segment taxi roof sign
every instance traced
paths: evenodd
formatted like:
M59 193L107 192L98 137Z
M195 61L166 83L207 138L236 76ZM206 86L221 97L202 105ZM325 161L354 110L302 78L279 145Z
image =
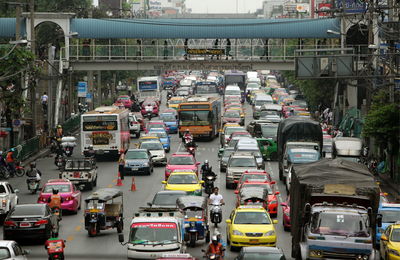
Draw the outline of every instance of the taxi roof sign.
M261 206L257 205L242 205L237 208L239 209L265 209Z

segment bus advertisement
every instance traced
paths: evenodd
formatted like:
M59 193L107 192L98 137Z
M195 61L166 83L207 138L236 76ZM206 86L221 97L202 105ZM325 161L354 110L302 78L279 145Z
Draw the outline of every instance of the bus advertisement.
M129 148L130 137L128 120L129 114L129 110L125 109L119 109L113 106L107 107L99 107L92 111L87 112L81 115L81 150L86 157L90 145L93 145L93 148L98 155L103 154L118 155L121 150L125 150Z
M202 97L197 96L186 99L187 101L179 104L178 112L179 116L179 132L181 137L184 131L189 130L191 134L195 137L207 137L211 139L215 138L218 134L220 124L221 116L221 103L219 98L215 97Z
M148 97L154 97L160 99L161 95L160 91L161 82L161 78L157 76L153 76L151 77L141 77L137 79L137 85L138 97L139 101L142 101Z

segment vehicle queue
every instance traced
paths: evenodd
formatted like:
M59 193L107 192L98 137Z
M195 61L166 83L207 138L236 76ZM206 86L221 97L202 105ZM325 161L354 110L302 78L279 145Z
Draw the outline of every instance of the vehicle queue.
M193 259L186 251L187 247L195 248L199 239L211 244L204 253L208 259L224 259L226 245L231 251L241 251L236 259L286 259L282 250L277 247L277 233L275 229L278 207L282 206L282 225L293 236L292 257L299 259L323 259L327 258L376 259L381 256L385 259L399 259L400 228L396 223L400 218L399 204L380 203L382 195L372 176L353 158L361 155L353 152L347 157L336 148L332 135L332 157L342 157L339 161L324 158L323 145L331 132L312 119L306 103L299 91L282 88L274 73L266 72L249 73L236 84L231 77L227 86L222 75L216 71L208 72L172 72L164 76L164 82L159 76L141 79L141 89L142 100L131 100L139 103L140 112L129 112L133 105L125 99L130 96L120 95L113 107L101 107L82 115L81 143L83 153L93 149L99 158L105 154L120 154L123 165L121 175L151 175L156 166L165 166L164 190L155 192L153 200L139 209L134 209L135 215L131 220L123 216L123 193L115 188L103 188L93 192L85 201L85 226L89 236L96 236L102 230L117 228L120 243L127 247L128 259ZM46 240L59 236L56 226L59 221L48 206L53 191L57 190L62 196L60 209L76 212L83 206L80 188L93 189L97 184L96 167L90 160L69 160L61 169L60 179L47 181L40 193L37 203L44 203L40 209L33 205L17 205L8 213L4 226L4 239L19 239L35 230ZM219 137L220 150L211 156L219 157L220 169L213 169L207 164L196 160L196 151L201 144L198 140L211 140ZM213 185L217 177L224 182L227 189L231 189L236 202L230 216L222 216L223 200L217 189L206 192L208 185ZM279 204L277 184L266 170L265 163L270 160L279 160L279 178L285 185L289 194L298 194ZM370 204L365 204L358 191L359 187L346 185L352 180L351 171L365 175L364 187L368 187ZM309 172L312 177L306 187L320 191L322 195L311 201L311 195L303 200L297 200L309 189L299 190L301 183L299 176L308 177ZM30 212L43 210L42 218L23 221L15 220L24 207L31 207ZM170 134L175 133L182 137L181 150L167 155L171 148ZM162 110L162 94L148 95L146 88L153 92L168 88L167 109ZM126 242L122 233L124 221L131 221L129 237ZM327 178L318 172L319 167L329 168L326 172L337 178ZM133 136L138 138L135 149L129 144ZM253 114L252 122L245 121L245 113ZM249 102L253 111L245 111L244 102ZM343 174L335 175L337 171L328 171L338 166ZM185 84L182 88L174 78L180 78ZM226 229L226 237L220 236L220 228ZM335 214L335 207L340 207L341 214ZM304 229L308 232L306 237L299 231ZM360 218L356 221L353 213L360 214ZM81 186L82 179L89 181ZM379 241L374 237L379 233ZM60 260L65 256L59 253ZM343 231L348 228L352 233Z

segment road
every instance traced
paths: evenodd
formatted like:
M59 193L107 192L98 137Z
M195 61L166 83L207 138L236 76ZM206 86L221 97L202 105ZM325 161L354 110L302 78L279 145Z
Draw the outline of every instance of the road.
M95 237L89 237L83 223L83 206L77 215L65 215L61 222L60 237L67 240L65 254L67 259L126 259L126 255L127 249L119 244L116 229L101 232L99 236ZM124 192L124 213L125 219L124 234L126 239L129 233L129 224L134 213L141 206L146 206L146 202L150 201L156 192L163 189L161 182L164 176L164 167L156 167L151 176L135 176L137 191L130 192L132 177L127 176L123 182L124 186L118 188ZM224 173L218 173L219 166L217 154L219 147L219 141L218 138L210 142L198 142L198 149L196 155L196 159L202 163L208 158L214 170L218 175L217 183L224 198L226 204L223 208L223 219L225 220L234 208L235 198L234 191L225 189L225 178ZM98 163L99 178L98 179L98 188L105 187L115 187L117 179L117 163L114 161L103 161ZM37 167L43 172L42 183L45 183L49 179L58 178L58 171L53 163L55 158L49 157L37 159ZM281 211L280 209L277 218L280 223L275 225L278 239L278 246L284 250L286 257L290 258L290 250L291 240L290 233L284 231L282 225ZM19 197L20 203L35 203L39 195L31 195L28 191L24 178L15 178L8 180L12 185L20 190ZM284 185L279 181L278 174L278 167L277 162L266 162L266 171L271 173L277 184L278 189L281 193L279 196L280 201L286 200L286 191ZM47 254L43 246L34 244L35 241L24 241L23 248L31 250L29 259L46 259ZM207 245L203 242L198 242L196 248L188 248L188 252L200 259L202 258L201 249L206 249ZM177 134L171 135L172 141L172 145L170 154L180 149L180 140ZM246 122L252 120L251 106L246 105ZM219 229L226 241L226 225L224 220ZM237 253L233 253L227 250L225 259L234 259ZM77 148L74 152L74 157L79 157L81 152ZM82 191L83 198L90 195L91 191ZM131 146L136 141L132 139Z

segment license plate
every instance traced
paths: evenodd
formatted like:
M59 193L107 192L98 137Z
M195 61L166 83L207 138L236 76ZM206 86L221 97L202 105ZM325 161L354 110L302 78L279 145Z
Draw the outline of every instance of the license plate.
M31 227L31 223L27 222L21 222L20 225L20 227Z
M80 176L80 172L75 172L74 174L74 178L79 178Z
M260 241L257 239L251 239L250 238L249 243L254 244L258 243Z
M133 171L137 171L139 169L137 168L132 168Z

